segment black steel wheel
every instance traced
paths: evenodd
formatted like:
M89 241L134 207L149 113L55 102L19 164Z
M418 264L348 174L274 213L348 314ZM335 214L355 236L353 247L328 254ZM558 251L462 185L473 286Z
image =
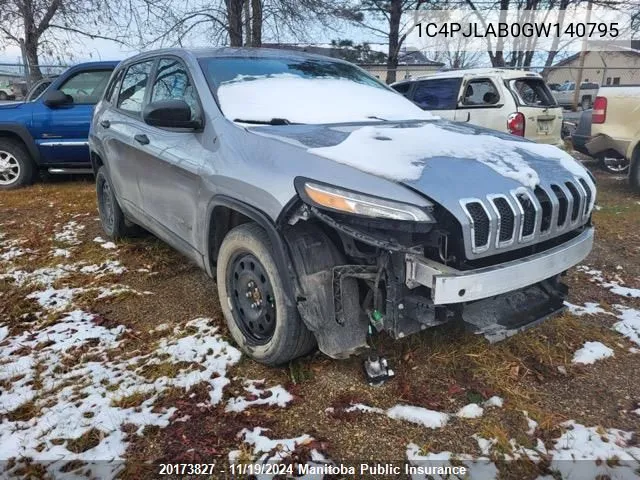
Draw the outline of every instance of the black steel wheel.
M264 267L258 259L251 253L239 253L232 261L231 267L227 271L227 291L231 293L231 300L233 304L234 320L245 336L257 345L264 345L273 337L277 320L277 315L272 283Z

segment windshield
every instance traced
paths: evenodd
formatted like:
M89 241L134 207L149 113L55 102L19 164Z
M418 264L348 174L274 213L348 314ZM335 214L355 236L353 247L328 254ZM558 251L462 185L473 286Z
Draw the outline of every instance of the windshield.
M306 58L286 58L217 57L200 59L201 66L225 116L232 121L254 123L261 122L268 123L276 119L278 123L302 123L309 124L336 123L379 120L401 120L434 118L411 102L387 87L354 65L330 60Z

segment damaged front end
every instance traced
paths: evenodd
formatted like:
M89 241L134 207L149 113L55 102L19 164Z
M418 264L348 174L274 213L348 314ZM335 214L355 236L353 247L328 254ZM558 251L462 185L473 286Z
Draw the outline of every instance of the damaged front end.
M553 237L501 253L470 260L466 254L463 230L469 226L438 204L420 208L351 192L299 178L295 181L299 197L282 218L282 228L295 272L297 306L303 321L316 336L320 350L332 358L344 358L367 349L369 333L385 331L395 339L451 321L461 321L472 331L483 335L491 341L498 341L529 327L562 310L567 289L559 280L562 273L585 258L593 245L593 229L589 219ZM543 217L537 221L538 228L545 222Z

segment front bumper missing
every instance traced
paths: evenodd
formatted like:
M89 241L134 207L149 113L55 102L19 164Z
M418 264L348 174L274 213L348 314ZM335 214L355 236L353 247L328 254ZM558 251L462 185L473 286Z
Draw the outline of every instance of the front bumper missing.
M406 254L406 284L410 289L422 285L431 289L431 298L435 306L480 300L523 288L537 283L561 273L582 261L592 249L595 230L590 226L578 236L561 245L531 256L493 266L467 271L459 271L418 255Z

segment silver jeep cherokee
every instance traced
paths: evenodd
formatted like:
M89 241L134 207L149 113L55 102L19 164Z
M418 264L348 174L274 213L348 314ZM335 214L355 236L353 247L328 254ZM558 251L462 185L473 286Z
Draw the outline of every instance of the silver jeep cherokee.
M492 340L504 338L561 310L567 291L559 276L588 255L594 238L591 218L596 192L592 176L570 156L555 147L535 144L515 136L435 118L352 64L324 57L273 50L224 48L205 50L160 50L139 55L120 63L95 111L90 134L91 159L96 175L99 210L104 230L113 239L129 234L136 226L144 227L186 255L217 279L218 295L229 330L240 347L257 361L276 365L307 353L317 345L327 356L342 358L366 348L369 334L384 330L395 339L449 321L459 321Z

